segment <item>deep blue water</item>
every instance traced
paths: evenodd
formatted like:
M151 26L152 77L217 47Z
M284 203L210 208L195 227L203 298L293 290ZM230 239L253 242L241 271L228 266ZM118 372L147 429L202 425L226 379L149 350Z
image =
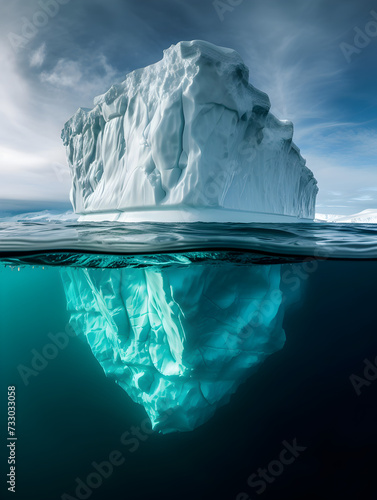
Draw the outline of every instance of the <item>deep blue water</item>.
M377 427L377 338L375 317L377 290L377 230L374 225L307 224L303 225L226 225L206 224L178 225L148 224L124 226L113 224L80 224L76 222L11 222L0 223L0 268L2 412L5 416L7 386L16 386L17 483L15 498L49 500L65 498L120 499L268 499L373 499L377 498L376 471ZM146 420L146 413L111 378L107 378L88 345L80 338L73 336L45 366L25 380L20 374L20 366L29 367L35 352L42 353L52 336L65 331L71 317L61 276L66 270L75 268L82 272L128 276L132 269L147 269L162 275L168 271L187 278L199 268L204 271L215 266L219 276L229 276L222 292L225 296L237 287L238 271L263 266L280 267L285 346L273 354L240 385L227 404L219 408L206 423L189 432L143 434L133 445L121 443L121 436ZM93 462L106 462L117 449L123 461L99 486L77 492L77 477L87 485L88 476L94 472ZM299 451L290 464L282 464L282 451L296 442ZM3 438L4 469L7 473L5 442ZM3 479L2 492L7 497Z

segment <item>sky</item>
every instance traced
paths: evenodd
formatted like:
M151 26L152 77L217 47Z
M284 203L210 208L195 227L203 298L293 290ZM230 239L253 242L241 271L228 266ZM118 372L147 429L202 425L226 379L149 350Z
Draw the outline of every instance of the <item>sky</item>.
M48 209L69 209L70 176L60 135L64 124L79 107L92 107L94 97L105 92L113 84L122 81L128 72L160 60L164 49L181 40L200 39L237 50L250 70L250 83L270 96L272 111L278 118L292 120L295 128L294 140L318 181L317 212L346 215L377 207L377 0L214 0L0 0L1 13L0 22L0 210L26 211Z

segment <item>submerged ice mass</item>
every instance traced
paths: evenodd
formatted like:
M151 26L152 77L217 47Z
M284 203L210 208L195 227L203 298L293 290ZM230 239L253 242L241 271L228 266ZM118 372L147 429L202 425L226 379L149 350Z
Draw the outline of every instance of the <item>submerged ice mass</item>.
M94 269L62 268L61 272L73 329L87 341L106 374L116 380L135 402L142 404L151 420L153 428L163 433L192 430L209 419L218 407L226 403L241 383L270 355L283 347L286 338L282 327L283 313L280 285L281 265L243 266L228 264L224 265L195 265L163 268L149 267L142 269Z
M292 140L294 127L291 122L277 120L270 112L269 96L250 85L248 70L237 52L201 41L179 42L165 51L163 59L155 64L128 74L124 82L111 87L109 91L95 99L93 109L80 109L66 124L62 133L73 178L71 200L75 211L85 219L130 221L137 220L187 220L252 222L257 221L280 221L282 216L313 219L318 184Z

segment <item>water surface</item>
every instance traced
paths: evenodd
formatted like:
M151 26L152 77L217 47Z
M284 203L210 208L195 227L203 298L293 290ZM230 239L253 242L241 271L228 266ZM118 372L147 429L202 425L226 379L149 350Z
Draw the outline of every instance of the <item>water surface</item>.
M5 221L0 224L0 279L2 376L6 384L17 386L17 481L19 498L60 499L66 494L76 499L77 478L86 483L89 474L116 449L125 461L91 493L90 499L175 499L332 498L375 499L375 451L377 444L377 381L364 379L365 362L376 363L377 341L374 313L377 294L377 231L374 225L296 224L292 225L206 224L147 224L79 223L75 221ZM274 347L260 365L249 367L229 401L218 407L210 418L189 432L144 433L132 443L124 439L124 434L146 425L147 411L120 387L113 365L99 356L96 342L87 342L91 332L102 333L112 324L120 341L129 342L120 312L129 308L119 305L128 293L132 304L153 300L165 306L170 304L169 292L181 309L169 317L169 324L179 323L189 335L215 333L204 346L210 348L219 331L227 349L243 350L256 328L265 328L263 336L274 335ZM261 496L249 478L278 459L285 443L296 441L305 450L277 476L271 475ZM49 354L45 347L58 337L68 341L35 370L31 367L36 354ZM66 334L74 323L81 328L78 336ZM154 287L142 292L145 279ZM250 309L253 300L259 316ZM135 312L134 321L143 320Z

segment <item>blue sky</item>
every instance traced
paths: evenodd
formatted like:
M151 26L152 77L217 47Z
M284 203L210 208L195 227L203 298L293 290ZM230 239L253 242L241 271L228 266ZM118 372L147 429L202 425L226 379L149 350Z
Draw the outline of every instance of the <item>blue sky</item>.
M181 40L203 39L238 51L250 69L250 82L269 94L273 113L281 119L291 119L295 126L295 141L318 180L320 191L317 201L317 212L349 214L377 206L377 1L319 0L227 0L214 2L210 0L1 0L0 93L0 209L28 210L69 207L70 178L60 134L64 122L80 107L91 107L94 96L105 92L113 83L124 80L125 73L160 60L164 49Z

